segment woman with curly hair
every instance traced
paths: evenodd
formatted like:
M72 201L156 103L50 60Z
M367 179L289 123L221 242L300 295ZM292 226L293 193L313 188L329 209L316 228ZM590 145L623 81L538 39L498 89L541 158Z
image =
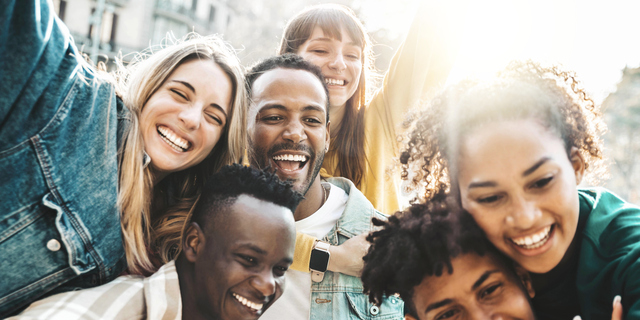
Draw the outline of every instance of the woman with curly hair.
M417 198L428 199L441 190L449 190L484 231L489 240L502 252L530 272L536 295L532 303L539 317L545 319L568 319L579 313L585 319L606 319L611 312L611 300L618 294L626 301L628 318L640 318L640 208L625 202L608 190L600 188L577 188L587 174L597 175L604 172L601 135L605 128L598 107L581 88L574 74L555 67L545 68L530 62L512 64L492 81L464 81L447 89L434 99L425 110L418 114L401 158L403 177L409 181L411 187L424 190Z

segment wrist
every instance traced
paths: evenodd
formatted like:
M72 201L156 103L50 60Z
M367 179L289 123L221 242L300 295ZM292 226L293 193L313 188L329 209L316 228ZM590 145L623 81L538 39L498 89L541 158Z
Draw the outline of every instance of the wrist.
M341 251L341 247L339 246L330 245L329 250L330 253L332 258L330 260L329 258L329 263L327 269L328 271L335 272L340 272L340 268L338 264L340 259L338 258L340 255Z

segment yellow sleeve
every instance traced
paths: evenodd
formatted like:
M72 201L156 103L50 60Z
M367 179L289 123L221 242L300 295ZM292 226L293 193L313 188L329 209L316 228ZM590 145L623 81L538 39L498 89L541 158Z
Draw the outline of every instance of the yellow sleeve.
M314 237L303 233L297 232L296 237L296 242L294 256L294 260L290 268L291 269L304 272L310 272L309 268L310 258L311 252L314 244L317 239Z
M430 93L444 85L453 67L461 41L459 18L454 16L460 12L452 9L450 4L427 1L422 1L418 9L405 39L396 52L390 64L389 69L384 78L382 86L371 101L371 107L376 108L382 118L386 120L383 125L388 129L392 140L396 142L396 134L394 129L403 121L406 112L417 105L420 100L428 97Z

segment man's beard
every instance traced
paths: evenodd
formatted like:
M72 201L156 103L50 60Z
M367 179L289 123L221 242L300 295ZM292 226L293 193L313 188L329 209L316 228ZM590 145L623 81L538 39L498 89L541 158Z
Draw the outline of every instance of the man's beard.
M267 151L260 147L252 145L253 153L253 159L252 164L261 169L269 168L274 153L284 150L297 151L303 151L309 154L309 158L304 166L309 166L313 165L312 169L308 171L306 178L299 187L294 186L295 190L305 195L309 189L321 169L324 158L324 150L317 154L309 147L305 145L298 145L291 143L282 143L273 146ZM277 167L275 168L270 168L269 171L278 173ZM295 181L291 179L286 180L295 183Z

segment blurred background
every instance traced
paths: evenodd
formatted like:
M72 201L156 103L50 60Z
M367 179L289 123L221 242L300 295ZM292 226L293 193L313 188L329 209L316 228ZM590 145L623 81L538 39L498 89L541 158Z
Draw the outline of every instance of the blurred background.
M640 205L640 41L636 41L640 30L640 2L627 0L520 0L448 1L440 0L456 12L463 34L460 51L449 81L453 82L470 75L483 77L498 70L514 59L531 59L545 63L558 63L576 71L586 89L603 108L608 129L605 139L606 155L609 159L610 176L602 184L629 201ZM293 15L307 6L326 2L339 3L351 7L364 24L375 43L376 67L382 74L386 71L393 54L402 41L420 2L429 0L339 0L333 1L299 0L53 0L55 10L68 27L78 47L94 61L102 61L112 68L114 57L121 53L126 61L132 58L133 53L164 42L168 36L178 38L192 31L204 34L219 33L236 48L243 65L249 66L260 59L275 54L285 24Z

